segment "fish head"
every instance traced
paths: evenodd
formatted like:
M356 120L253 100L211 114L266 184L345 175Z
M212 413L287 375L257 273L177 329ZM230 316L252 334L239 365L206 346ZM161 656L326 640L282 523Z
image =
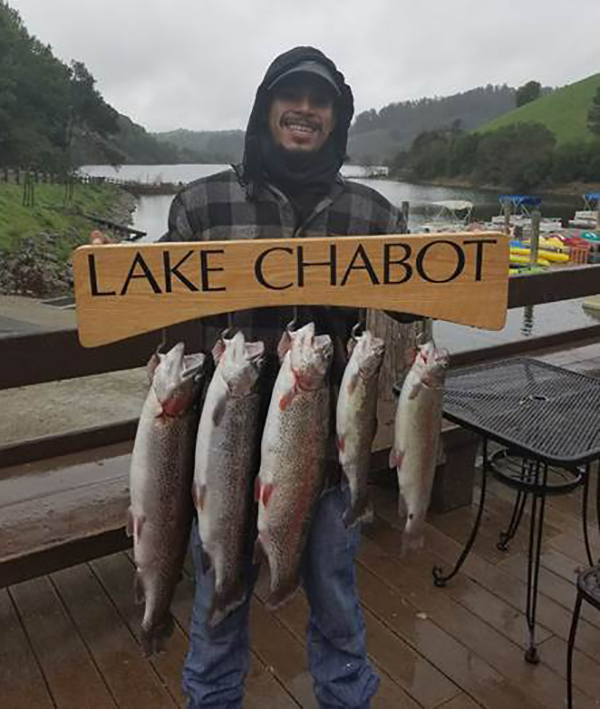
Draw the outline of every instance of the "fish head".
M152 387L163 413L169 416L177 416L184 413L194 405L198 395L205 362L205 354L199 353L185 356L185 343L178 343L166 354L158 353L159 362L154 371L152 383Z
M243 396L254 391L255 386L265 361L263 342L246 342L243 334L240 330L233 338L223 340L223 350L218 359L217 370L226 384L228 389L233 396Z
M423 382L428 386L435 388L441 388L444 384L447 369L449 365L449 352L445 349L437 348L433 340L430 340L418 348L418 353L415 365L421 369Z
M365 330L356 340L351 356L356 362L359 372L364 379L370 379L378 374L382 363L385 351L385 344L383 340L373 335L369 330Z
M290 363L292 369L301 379L307 387L312 388L318 387L329 370L333 355L333 344L331 338L327 335L315 335L315 327L313 322L290 334L291 340L291 346L289 351Z

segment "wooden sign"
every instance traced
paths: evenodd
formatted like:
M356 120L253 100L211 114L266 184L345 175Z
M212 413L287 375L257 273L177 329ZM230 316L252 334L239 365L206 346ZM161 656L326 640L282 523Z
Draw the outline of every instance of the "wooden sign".
M504 326L507 308L509 240L498 232L477 232L453 234L248 240L224 242L190 242L131 245L82 246L74 254L75 292L80 343L87 347L97 346L195 318L264 306L297 305L327 305L371 308L411 313L497 331Z

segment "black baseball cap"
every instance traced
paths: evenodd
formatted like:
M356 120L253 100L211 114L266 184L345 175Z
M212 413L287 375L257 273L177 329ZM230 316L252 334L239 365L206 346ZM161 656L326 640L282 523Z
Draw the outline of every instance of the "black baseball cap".
M267 88L271 90L282 81L297 73L308 73L319 77L325 80L334 90L337 96L341 95L341 91L333 75L329 69L320 62L312 60L305 60L300 62L277 77L274 80Z

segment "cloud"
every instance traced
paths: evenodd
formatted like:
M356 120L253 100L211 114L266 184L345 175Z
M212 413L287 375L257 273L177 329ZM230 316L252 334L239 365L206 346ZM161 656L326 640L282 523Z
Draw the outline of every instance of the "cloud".
M551 4L541 0L469 0L414 2L383 0L304 0L300 3L283 0L126 0L7 0L21 14L27 28L64 60L81 59L98 81L98 88L115 108L150 130L189 129L228 129L245 127L256 88L271 60L281 52L301 43L318 46L335 60L355 92L357 111L381 107L388 103L427 96L447 95L490 83L517 86L533 78L545 85L563 85L600 71L597 51L582 29L600 25L600 3L595 0L574 0L569 4Z

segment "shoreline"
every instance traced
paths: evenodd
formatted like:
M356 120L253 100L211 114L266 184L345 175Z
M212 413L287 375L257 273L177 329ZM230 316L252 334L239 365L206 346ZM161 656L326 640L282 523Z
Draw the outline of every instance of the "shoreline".
M35 299L52 298L71 295L73 291L73 282L71 254L75 248L88 242L88 235L94 228L93 222L85 219L86 229L72 225L64 231L55 231L37 226L36 232L26 236L21 236L15 243L0 250L0 258L3 267L0 273L0 296L22 296ZM106 216L115 222L131 226L137 205L137 198L120 187L108 207ZM75 219L84 220L83 216L75 210L69 215Z
M425 181L417 181L411 178L399 176L389 176L386 178L398 182L404 182L409 181L413 184L425 186L430 186L461 189L474 189L483 191L494 192L497 194L515 194L514 190L506 185L480 184L476 184L463 178L436 178ZM548 186L541 189L530 190L523 194L568 196L581 198L584 193L589 192L600 192L600 183L593 183L573 182L552 186Z

